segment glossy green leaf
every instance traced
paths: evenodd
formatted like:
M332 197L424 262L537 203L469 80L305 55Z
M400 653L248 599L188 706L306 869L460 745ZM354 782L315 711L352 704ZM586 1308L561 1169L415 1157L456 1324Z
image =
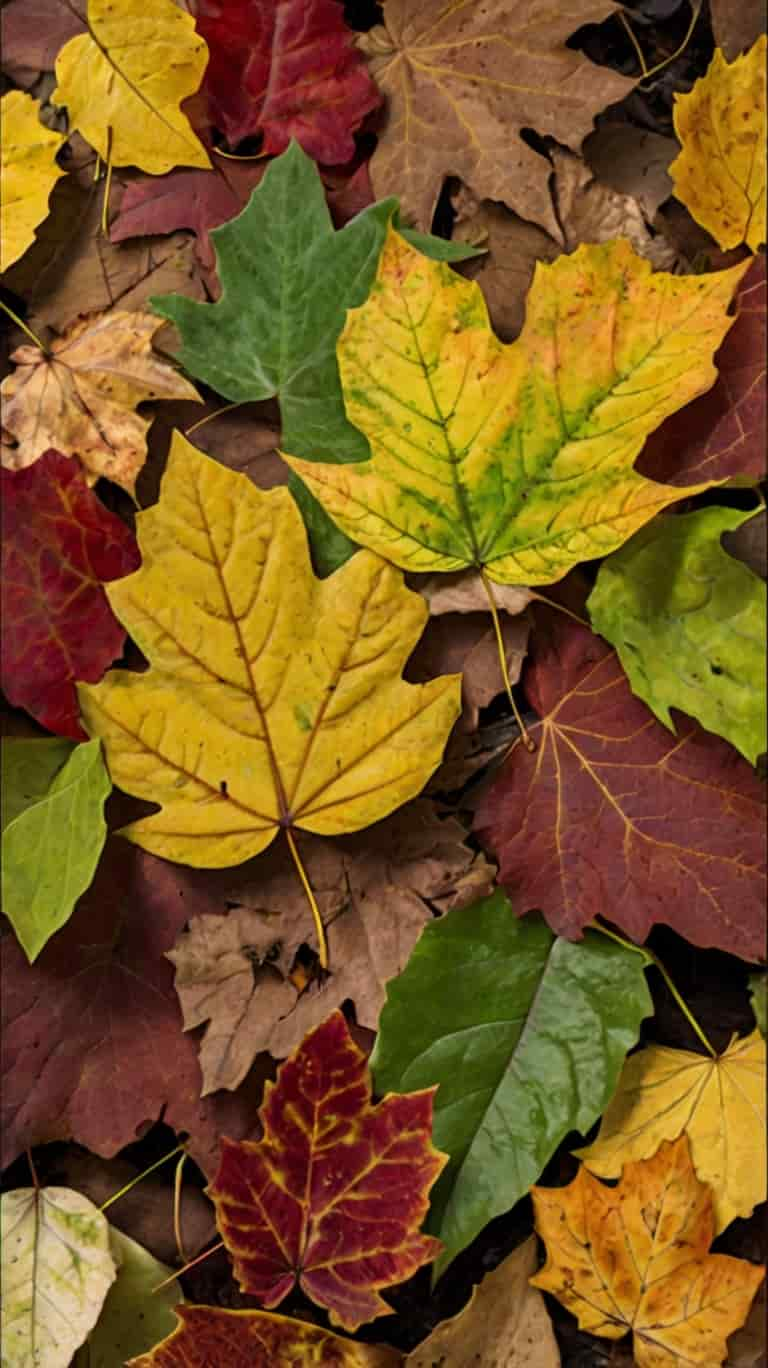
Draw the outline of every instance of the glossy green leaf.
M108 1293L96 1325L75 1358L73 1368L122 1368L127 1359L146 1353L175 1329L177 1321L172 1309L184 1301L181 1286L175 1278L158 1292L153 1291L170 1276L173 1270L159 1261L142 1246L115 1228L109 1227L110 1248L117 1268L117 1277Z
M768 980L765 974L754 973L749 976L749 989L752 1008L757 1025L762 1035L766 1037L766 1019L768 1003Z
M279 398L283 426L282 445L305 459L333 462L361 461L370 454L366 437L346 419L336 356L336 343L346 320L346 309L363 303L373 282L389 222L397 222L397 201L391 198L367 207L338 232L334 230L316 165L295 142L271 163L242 214L212 232L222 293L216 303L200 303L176 294L151 299L153 310L176 325L183 343L177 359L190 373L233 402ZM353 544L338 530L295 475L290 483L307 523L320 572L327 573L351 555ZM477 253L474 248L403 229L399 230L417 249L438 260L459 260Z
M77 745L59 738L26 740L14 739L2 741L2 892L3 910L11 922L29 961L33 962L52 934L66 923L78 898L90 886L106 835L103 805L112 787L96 740Z
M435 1269L438 1275L492 1218L510 1209L530 1188L565 1135L573 1129L584 1134L602 1112L614 1091L627 1050L637 1041L641 1019L653 1011L644 976L645 957L591 931L576 944L554 936L538 914L518 919L504 894L497 890L490 897L446 915L426 926L404 971L390 983L371 1062L377 1093L402 1092L437 1085L432 1140L452 1157L435 1189L427 1228L447 1246Z
M682 516L659 515L602 564L588 606L594 628L615 647L634 693L644 700L663 724L675 731L669 708L675 707L696 718L707 729L727 739L753 764L766 749L766 585L746 565L730 556L721 545L721 534L738 529L753 514L723 507L709 507Z

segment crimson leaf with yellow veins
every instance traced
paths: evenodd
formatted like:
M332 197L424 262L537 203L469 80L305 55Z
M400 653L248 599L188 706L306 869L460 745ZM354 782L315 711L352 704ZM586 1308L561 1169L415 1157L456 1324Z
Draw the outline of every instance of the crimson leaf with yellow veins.
M731 324L727 308L746 264L696 278L657 273L622 240L581 248L549 265L537 264L522 335L507 347L493 335L480 288L420 254L390 228L371 295L362 307L350 310L337 349L347 416L370 439L372 459L350 465L319 464L288 455L284 457L347 535L409 571L483 569L495 583L549 584L558 580L576 563L610 553L670 502L708 487L706 483L679 489L646 480L631 468L646 438L662 420L712 384L717 374L711 358Z
M447 736L460 710L460 675L448 675L418 686L403 682L400 672L429 615L425 600L405 587L400 572L370 552L360 552L324 582L313 577L301 516L286 488L263 491L204 455L176 433L157 506L138 514L138 539L144 562L138 571L106 587L112 607L151 664L145 674L112 669L98 685L78 687L83 718L90 735L102 737L112 781L132 795L161 804L160 811L130 824L121 833L155 855L199 868L237 865L264 850L282 827L296 861L295 828L328 836L358 830L380 819L418 793L440 761Z

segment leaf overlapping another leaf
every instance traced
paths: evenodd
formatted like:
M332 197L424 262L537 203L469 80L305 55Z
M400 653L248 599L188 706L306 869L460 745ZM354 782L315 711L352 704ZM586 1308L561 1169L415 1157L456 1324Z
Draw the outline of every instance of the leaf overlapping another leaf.
M39 119L40 102L20 91L9 91L0 102L0 127L2 138L0 153L0 271L4 271L24 254L35 238L35 229L47 217L49 196L56 182L65 173L54 159L65 140L64 136L44 126Z
M343 1338L321 1327L297 1319L259 1311L230 1310L204 1305L182 1305L177 1308L178 1323L173 1333L147 1353L129 1361L127 1368L198 1368L202 1361L208 1368L222 1368L241 1364L253 1368L297 1368L301 1365L314 1368L402 1368L402 1356L396 1351Z

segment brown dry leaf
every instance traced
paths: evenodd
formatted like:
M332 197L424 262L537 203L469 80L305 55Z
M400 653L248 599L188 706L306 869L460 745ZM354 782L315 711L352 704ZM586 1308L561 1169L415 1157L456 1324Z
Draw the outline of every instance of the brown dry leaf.
M535 1236L531 1236L474 1288L470 1302L459 1314L439 1324L429 1337L406 1357L405 1368L497 1368L559 1368L561 1358L543 1296L527 1281L537 1267L537 1245Z
M735 531L725 533L722 539L725 549L733 556L744 563L758 576L764 580L768 579L768 514L764 510L746 521Z
M375 1028L385 996L385 982L401 971L432 909L444 910L473 900L491 887L494 870L464 844L466 831L454 818L440 820L428 802L419 800L362 833L328 840L302 833L299 848L327 930L331 971L299 992L289 978L299 946L312 938L307 904L291 861L276 845L260 856L250 893L239 877L227 917L209 913L189 917L189 929L181 934L169 956L176 968L175 981L186 1031L210 1021L199 1049L205 1095L219 1088L236 1089L260 1050L282 1059L335 1008L349 998L355 1002L357 1025ZM196 870L192 882L205 883Z
M750 48L760 35L766 31L766 9L765 0L710 0L710 14L716 45L722 49L726 57L731 61L746 49Z
M427 785L425 793L438 795L457 793L482 771L487 771L486 783L492 777L501 761L505 758L519 733L515 719L510 715L499 720L481 725L476 732L469 732L463 726L454 728L444 755L443 761ZM469 803L463 797L462 805L473 807L476 799Z
M677 260L675 251L663 237L652 233L639 202L630 195L619 192L598 180L584 161L565 149L555 148L550 152L555 170L553 191L558 217L563 229L566 251L572 251L583 242L605 242L618 237L626 237L637 253L650 260L656 270L673 270Z
M11 354L17 368L0 386L4 398L3 425L18 445L3 446L2 465L13 470L29 466L50 447L80 460L90 484L103 475L133 494L136 478L146 458L146 433L150 422L134 411L140 402L152 399L200 398L193 386L152 351L152 336L162 325L162 319L139 312L115 311L76 321L63 335L52 342L48 355L33 345L22 345Z
M653 220L659 208L673 193L673 183L667 168L679 153L679 144L676 139L652 132L630 123L607 120L599 120L597 130L584 141L583 152L585 160L596 179L619 193L633 197L649 222Z
M768 1308L766 1304L766 1286L764 1281L756 1296L746 1322L742 1328L729 1338L729 1352L725 1368L765 1368L766 1361L766 1325L768 1321Z
M453 573L417 575L409 576L409 584L420 592L428 601L431 616L453 613L463 614L488 611L488 596L479 571L466 570ZM507 614L515 616L522 613L535 597L531 590L524 586L494 584L492 590L496 607Z
M526 126L578 149L598 112L626 95L634 81L593 63L580 52L566 47L566 40L583 24L600 21L618 10L611 0L568 0L553 6L550 0L491 0L483 5L474 0L386 0L384 22L357 40L369 57L371 72L388 101L387 117L369 168L376 197L398 194L405 219L429 230L444 175L458 175L477 197L503 201L523 217L541 223L556 237L558 231L548 189L549 163L522 140L518 131Z

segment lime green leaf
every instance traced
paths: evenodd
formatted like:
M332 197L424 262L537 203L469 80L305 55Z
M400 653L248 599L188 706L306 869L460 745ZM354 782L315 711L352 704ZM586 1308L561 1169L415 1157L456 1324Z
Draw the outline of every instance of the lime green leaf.
M42 1189L18 1189L2 1194L2 1322L3 1368L67 1368L75 1352L97 1320L109 1288L115 1278L115 1265L109 1248L109 1228L105 1217L89 1199L67 1188L53 1187Z
M721 534L735 530L754 514L722 507L708 507L683 516L661 516L644 528L602 564L588 606L594 628L616 648L634 693L644 700L663 724L675 731L669 708L675 707L698 719L705 728L729 740L753 764L766 749L766 584L743 563L731 557L721 545Z
M765 974L754 973L749 976L749 988L752 1007L755 1019L761 1034L765 1037L767 1033L766 1028L766 1009L768 1005L768 981Z
M185 1300L179 1283L175 1278L158 1292L153 1291L170 1276L173 1270L156 1259L144 1247L111 1226L109 1233L111 1251L117 1268L117 1276L108 1293L97 1323L75 1359L73 1368L122 1368L126 1360L147 1352L174 1330L178 1321L172 1310Z
M3 742L2 786L3 800L2 885L3 907L30 962L34 960L53 933L66 923L77 900L91 883L107 831L102 809L111 787L102 759L98 740L76 745L58 738L26 740L11 739Z
M499 890L490 897L449 913L426 927L403 973L390 982L371 1063L377 1092L402 1092L437 1085L433 1131L434 1144L452 1156L434 1191L428 1229L447 1246L436 1267L439 1274L492 1218L508 1210L528 1191L567 1132L576 1129L584 1134L604 1109L615 1088L626 1052L637 1040L641 1019L653 1011L644 976L644 957L591 932L577 944L555 937L540 917L532 914L519 921L505 896Z

